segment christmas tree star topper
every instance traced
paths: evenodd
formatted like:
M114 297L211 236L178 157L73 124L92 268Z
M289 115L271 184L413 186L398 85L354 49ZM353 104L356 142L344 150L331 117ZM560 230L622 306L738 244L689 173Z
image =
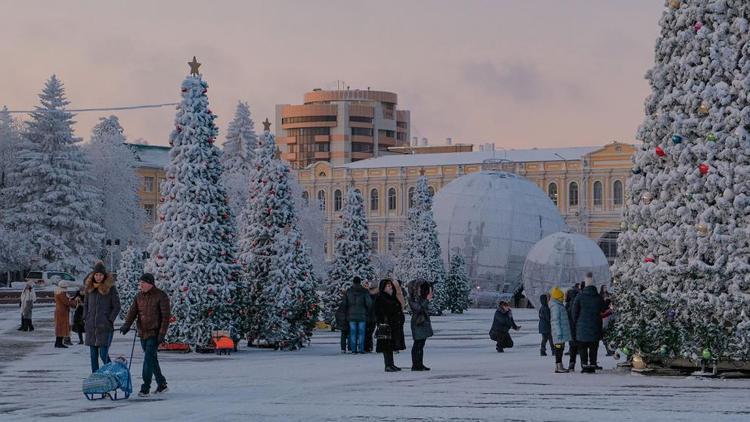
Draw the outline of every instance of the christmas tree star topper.
M262 123L264 127L264 131L270 131L271 122L270 122L268 118L266 118Z
M199 70L198 70L202 63L198 63L195 56L194 56L191 62L187 62L190 67L190 74L193 75L199 75Z

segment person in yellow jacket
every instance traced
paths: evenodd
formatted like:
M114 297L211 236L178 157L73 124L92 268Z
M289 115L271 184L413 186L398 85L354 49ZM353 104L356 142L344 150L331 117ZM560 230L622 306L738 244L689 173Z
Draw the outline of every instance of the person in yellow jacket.
M572 335L567 312L564 303L565 295L559 287L554 287L550 292L551 299L549 304L550 308L550 319L552 339L553 340L556 365L555 373L561 373L569 372L563 366L562 361L565 343L572 341Z

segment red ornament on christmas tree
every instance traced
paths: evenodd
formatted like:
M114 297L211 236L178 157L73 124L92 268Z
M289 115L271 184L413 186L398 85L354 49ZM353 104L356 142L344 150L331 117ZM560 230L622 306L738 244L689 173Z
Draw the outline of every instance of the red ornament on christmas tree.
M189 286L183 286L181 290L184 292L190 291L189 290Z
M695 23L693 28L697 33L703 26L702 22L699 21Z
M656 155L662 157L666 155L665 151L660 147L658 145L655 149L655 151Z
M654 258L650 257L646 257L644 260L645 263L652 263L654 262Z
M709 172L710 168L706 163L703 163L699 165L699 170L702 175L706 175Z
M177 319L176 318L173 314L170 318L170 323L175 323Z

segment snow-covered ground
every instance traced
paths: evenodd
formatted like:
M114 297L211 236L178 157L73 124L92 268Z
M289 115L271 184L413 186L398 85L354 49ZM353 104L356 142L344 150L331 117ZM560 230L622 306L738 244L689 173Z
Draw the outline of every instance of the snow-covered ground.
M515 335L516 347L498 355L487 335L493 310L471 310L466 315L439 317L434 320L436 336L427 341L425 363L433 369L429 372L384 373L381 355L340 355L338 333L317 332L310 347L297 352L244 349L230 357L193 354L160 354L160 361L171 390L161 399L138 399L135 395L126 401L86 401L80 391L81 382L90 369L88 347L76 345L69 349L53 349L52 307L35 308L35 333L18 333L18 307L4 306L0 308L0 421L29 421L53 418L62 420L157 421L365 421L369 420L464 421L528 420L563 421L599 420L678 421L687 420L750 421L750 380L703 380L680 377L649 377L614 371L615 361L606 357L600 359L605 370L598 374L553 374L553 357L540 357L535 310L515 310L515 317L523 329ZM117 334L111 356L129 355L132 337ZM137 346L133 364L134 385L140 384L142 353ZM396 356L397 365L408 369L410 360L408 350Z

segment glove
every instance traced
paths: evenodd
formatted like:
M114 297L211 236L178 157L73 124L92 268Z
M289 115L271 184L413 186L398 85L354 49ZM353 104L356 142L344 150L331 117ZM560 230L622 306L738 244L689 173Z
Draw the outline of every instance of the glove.
M129 329L128 327L124 326L122 326L119 331L122 335L126 335L128 333Z

